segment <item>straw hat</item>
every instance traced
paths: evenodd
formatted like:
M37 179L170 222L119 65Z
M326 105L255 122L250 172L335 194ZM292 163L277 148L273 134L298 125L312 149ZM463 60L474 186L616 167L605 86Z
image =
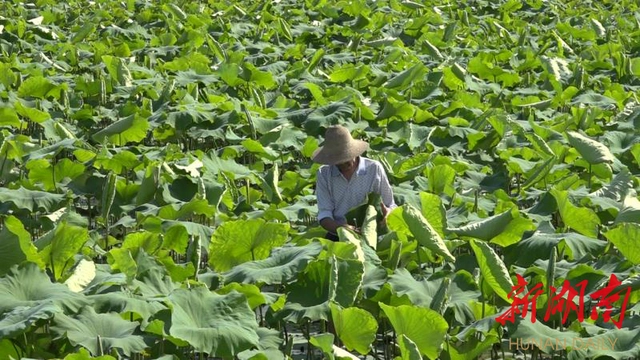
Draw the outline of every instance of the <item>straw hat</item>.
M315 151L312 157L313 161L323 164L332 165L343 163L352 159L360 155L369 148L369 144L365 141L353 139L348 129L339 125L328 127L325 136L325 140L323 145Z

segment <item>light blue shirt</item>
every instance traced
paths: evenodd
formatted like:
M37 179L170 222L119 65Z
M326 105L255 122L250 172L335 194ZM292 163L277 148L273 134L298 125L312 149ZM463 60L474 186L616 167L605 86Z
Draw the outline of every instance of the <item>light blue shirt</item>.
M386 174L381 163L361 156L358 167L352 176L348 181L335 165L322 165L317 173L316 192L318 207L318 222L329 217L340 224L344 224L348 221L345 217L348 211L366 201L367 195L371 192L379 193L386 207L392 208L396 207L393 197L393 193Z

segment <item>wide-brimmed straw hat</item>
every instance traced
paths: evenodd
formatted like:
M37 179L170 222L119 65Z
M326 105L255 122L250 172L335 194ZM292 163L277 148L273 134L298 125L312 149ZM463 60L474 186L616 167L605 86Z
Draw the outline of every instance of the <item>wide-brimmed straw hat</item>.
M369 148L369 144L365 141L353 139L348 129L339 125L328 127L325 136L325 140L322 146L315 151L312 157L313 161L323 164L331 165L340 164L350 160L362 154Z

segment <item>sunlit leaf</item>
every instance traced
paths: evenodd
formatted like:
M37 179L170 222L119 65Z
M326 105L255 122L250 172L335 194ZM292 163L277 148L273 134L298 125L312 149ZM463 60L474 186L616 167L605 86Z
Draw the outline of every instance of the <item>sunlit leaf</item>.
M225 271L230 269L234 266L245 262L266 259L269 255L272 249L283 245L287 238L288 225L273 223L268 223L261 219L254 219L252 220L244 220L230 221L217 228L213 235L209 248L209 264L217 271Z

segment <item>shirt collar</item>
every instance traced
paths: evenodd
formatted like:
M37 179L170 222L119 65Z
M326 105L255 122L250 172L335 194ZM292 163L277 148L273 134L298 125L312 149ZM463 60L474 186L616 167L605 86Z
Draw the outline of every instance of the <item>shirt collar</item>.
M358 176L362 176L366 175L367 171L366 165L365 163L366 159L364 157L360 156L359 157L359 162L358 167L355 173ZM335 165L331 165L331 175L335 177L336 176L340 176L341 174L337 166Z

